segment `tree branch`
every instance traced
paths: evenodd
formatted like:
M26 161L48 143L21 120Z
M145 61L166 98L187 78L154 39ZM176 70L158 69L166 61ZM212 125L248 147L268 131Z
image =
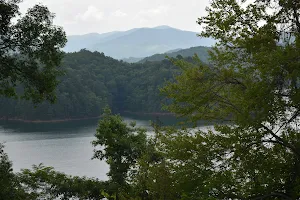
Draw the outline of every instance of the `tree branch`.
M293 2L292 6L293 5L292 7L293 11L293 17L294 17L297 28L298 33L300 34L300 25L299 16L297 12L297 8L295 4Z
M287 122L283 123L280 127L276 132L275 134L277 134L282 128L288 126L286 125L290 123L296 118L298 118L296 117L300 114L300 110L298 109Z
M234 109L239 113L241 114L242 113L239 108L229 101L227 98L223 97L220 95L216 93L212 92L213 94L214 95L218 98L220 98L216 100L216 101L230 106Z
M282 138L277 135L271 130L267 127L265 125L261 124L262 127L270 134L278 141L278 144L282 144L281 145L286 147L288 148L296 154L297 154L298 157L300 157L300 154L296 148L291 144Z

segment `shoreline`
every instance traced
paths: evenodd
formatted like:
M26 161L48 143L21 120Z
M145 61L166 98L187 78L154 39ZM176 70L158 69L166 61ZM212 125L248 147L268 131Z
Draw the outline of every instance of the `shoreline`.
M27 123L56 123L63 122L78 121L94 119L98 119L102 116L97 116L99 117L94 117L78 118L71 118L61 119L45 120L38 120L40 119L32 120L28 120L16 118L12 118L0 117L0 121L11 121Z
M29 120L18 118L0 117L0 121L10 121L15 122L32 123L56 123L63 122L80 121L94 119L99 119L102 117L100 116L97 116L93 117L75 118L58 119L48 120L33 119L35 120ZM137 112L126 111L119 113L138 115L143 115L150 116L148 115L157 116L176 116L172 113L158 113L160 112L149 113Z
M145 112L134 112L128 111L125 111L121 112L121 113L137 115L146 115L150 116L148 115L157 116L175 116L175 115L174 113L170 113L156 112L151 112L153 113L149 112L151 113Z

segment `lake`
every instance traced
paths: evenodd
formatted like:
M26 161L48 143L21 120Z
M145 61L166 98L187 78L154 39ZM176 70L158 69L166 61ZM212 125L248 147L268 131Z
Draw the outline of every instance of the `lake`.
M51 166L55 168L55 170L63 172L67 174L80 176L95 177L103 180L107 180L108 165L103 161L95 160L91 160L93 153L93 148L90 142L93 140L98 120L96 119L88 120L54 123L29 123L6 121L0 121L0 142L5 144L5 150L13 164L14 171L19 171L24 168L30 168L35 164L37 165L42 163L46 166ZM145 116L134 116L124 117L125 122L136 121L137 126L142 126L150 129L150 120L155 121L157 117ZM176 123L176 119L172 117L163 116L158 118L166 125L171 125Z

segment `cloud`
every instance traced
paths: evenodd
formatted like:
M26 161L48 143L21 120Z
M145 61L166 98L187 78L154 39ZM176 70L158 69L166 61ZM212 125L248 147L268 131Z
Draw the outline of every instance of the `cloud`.
M83 13L78 14L75 18L83 21L96 20L98 21L103 20L104 16L104 13L100 11L97 7L93 6L89 6L87 10Z
M166 5L160 5L159 7L151 9L145 10L141 10L138 14L139 16L143 16L150 17L162 14L166 14L171 8L170 6Z
M125 13L120 10L116 10L116 11L112 13L112 16L117 17L123 17L127 16L127 13Z
M196 21L198 17L205 15L205 7L209 5L209 0L190 0L186 1L178 0L108 0L30 0L25 0L20 4L21 12L23 13L30 7L40 2L48 7L50 11L56 14L54 21L55 24L63 27L68 35L73 35L84 34L92 32L97 32L101 33L113 31L122 31L142 27L153 27L165 24L177 28L187 30L199 31L200 28Z
M169 12L171 10L171 6L169 5L159 5L159 6L154 8L148 9L143 9L141 10L135 15L134 19L137 20L138 20L139 24L143 24L146 26L151 26L151 21L153 21L156 19L160 19L160 20L166 16Z

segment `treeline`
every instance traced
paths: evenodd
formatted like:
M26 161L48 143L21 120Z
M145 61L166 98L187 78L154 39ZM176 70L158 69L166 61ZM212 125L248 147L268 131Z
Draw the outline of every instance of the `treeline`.
M60 67L65 71L65 75L60 77L60 82L57 88L57 102L53 104L46 102L36 105L24 100L15 100L4 98L0 99L0 118L31 120L47 120L94 117L99 116L104 106L108 105L116 112L162 112L161 105L164 97L160 96L159 89L166 80L171 80L174 74L178 73L179 69L173 65L171 61L167 60L156 62L151 62L130 64L125 62L116 60L101 53L97 52L91 52L83 49L79 52L71 53L66 53Z

